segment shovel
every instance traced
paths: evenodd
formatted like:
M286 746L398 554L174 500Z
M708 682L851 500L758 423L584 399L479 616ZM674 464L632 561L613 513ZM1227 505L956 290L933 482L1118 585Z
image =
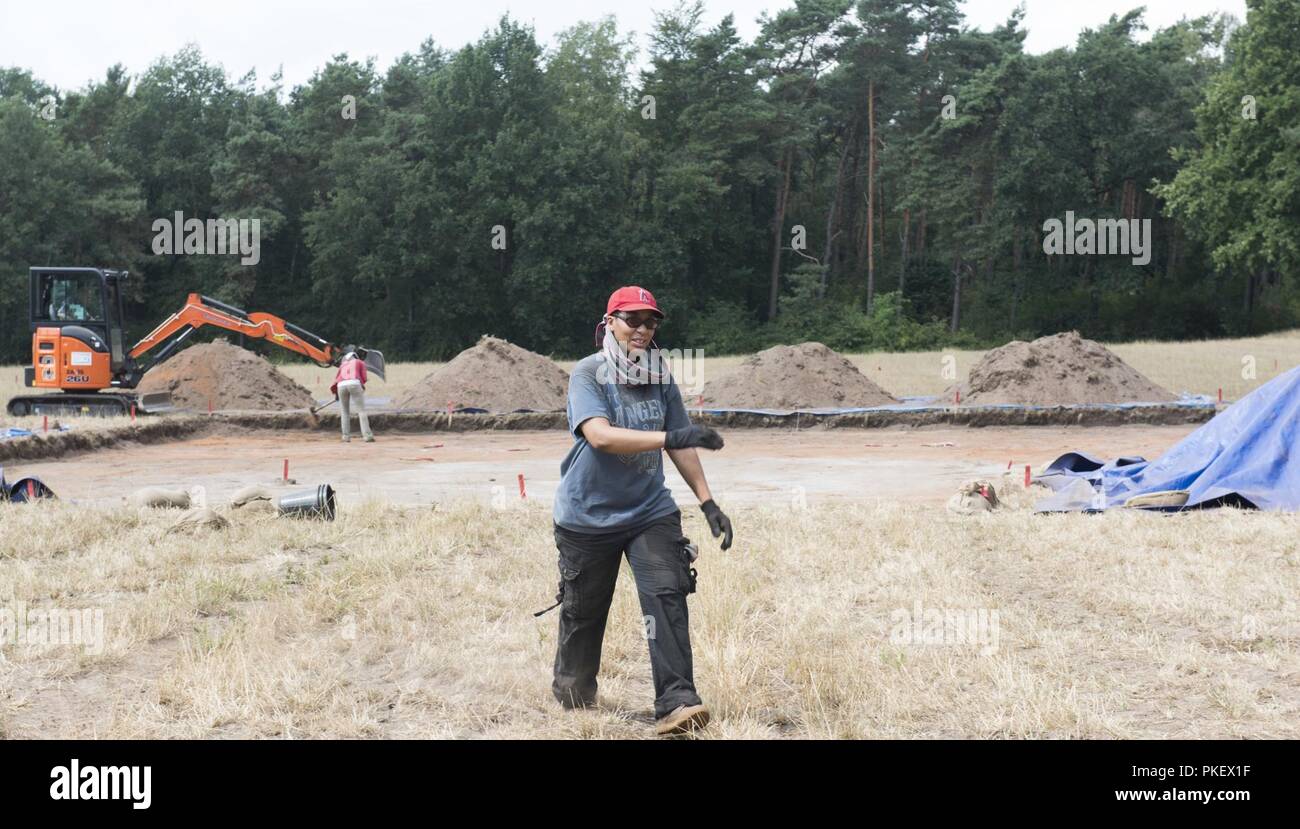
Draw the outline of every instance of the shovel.
M307 418L308 423L311 428L315 428L319 426L320 422L317 416L318 412L338 401L336 397L325 403L310 409Z

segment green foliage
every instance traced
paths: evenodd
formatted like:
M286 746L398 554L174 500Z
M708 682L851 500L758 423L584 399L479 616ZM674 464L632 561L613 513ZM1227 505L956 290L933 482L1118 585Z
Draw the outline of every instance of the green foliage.
M1232 34L1224 17L1189 19L1146 36L1140 9L1081 33L1074 48L1026 55L1021 10L988 32L967 27L956 0L796 0L760 21L758 36L746 43L729 16L707 26L702 3L687 1L659 14L644 58L610 18L579 23L542 45L530 28L506 16L473 43L449 51L427 40L382 70L337 54L300 87L229 78L194 46L158 59L135 78L119 65L79 91L55 90L20 68L0 70L0 360L26 360L26 268L44 263L129 267L130 337L145 334L192 290L279 314L330 339L365 342L398 361L448 357L489 331L556 357L585 354L609 291L626 283L653 289L670 318L664 345L730 354L812 339L845 351L993 344L1075 327L1095 337L1204 337L1293 325L1300 319L1300 58L1293 41L1300 0L1249 0L1249 19ZM1042 223L1070 211L1081 217L1151 219L1151 261L1135 266L1127 256L1047 256L1042 250ZM249 268L232 256L154 255L151 224L180 210L189 218L257 218L261 228L261 262ZM1240 118L1244 95L1257 100L1257 120Z
M1206 244L1216 268L1244 272L1279 271L1293 276L1300 268L1300 109L1300 51L1296 47L1297 22L1300 18L1300 0L1250 0L1247 23L1232 34L1226 68L1209 83L1204 102L1196 109L1197 131L1202 146L1187 148L1177 155L1184 163L1171 182L1156 189L1167 200L1168 213L1185 221L1190 232Z
M18 97L0 98L0 157L22 159L22 163L0 165L0 347L10 360L30 359L31 340L28 325L28 266L62 264L66 259L134 264L140 255L130 239L145 206L138 187L121 168L83 147L73 146L59 134L57 126L39 117L34 107Z
M953 336L941 321L919 322L908 316L906 299L895 292L878 295L869 313L855 303L817 297L821 268L807 265L798 267L790 279L790 289L782 298L783 313L775 321L759 324L753 315L734 303L713 301L693 330L691 341L712 355L748 353L778 344L819 341L836 350L845 352L930 350L950 345L966 346L978 342L968 334Z
M754 313L738 303L724 300L710 300L702 312L696 314L692 325L691 346L700 349L706 354L723 355L750 353L765 347L764 332Z

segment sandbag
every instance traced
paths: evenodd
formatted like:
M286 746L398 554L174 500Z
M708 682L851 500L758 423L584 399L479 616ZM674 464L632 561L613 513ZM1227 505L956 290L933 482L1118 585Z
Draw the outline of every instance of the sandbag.
M259 501L264 501L271 504L279 494L274 488L264 485L250 485L240 489L232 496L231 507L237 509Z
M1038 501L1052 494L1051 490L1039 483L1033 482L1029 487L1025 487L1021 473L1005 473L999 479L997 485L998 511L1005 511L1032 510Z
M273 501L264 499L256 499L245 502L242 506L236 506L232 504L232 509L237 509L240 516L269 515L278 515L278 509Z
M219 529L224 529L229 526L229 521L210 507L199 507L187 511L179 517L168 529L168 533L176 533L191 532L200 528Z
M957 493L948 500L947 505L948 511L958 514L966 515L992 511L1000 505L994 488L990 482L981 480L964 482L959 488Z
M1188 502L1190 494L1189 490L1165 490L1137 495L1128 499L1123 506L1127 508L1181 508Z

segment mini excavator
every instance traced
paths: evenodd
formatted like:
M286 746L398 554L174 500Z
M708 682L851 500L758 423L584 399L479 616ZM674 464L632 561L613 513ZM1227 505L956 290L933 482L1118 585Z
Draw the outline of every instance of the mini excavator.
M269 313L246 312L198 293L189 293L184 305L128 351L124 350L122 286L129 274L124 270L77 267L34 267L29 269L32 342L32 365L24 368L24 386L59 391L52 394L13 397L6 408L10 415L49 414L119 415L129 413L134 405L143 414L171 410L170 393L136 395L131 393L149 369L168 359L195 330L210 324L249 337L265 339L304 356L322 367L336 366L343 355L341 347ZM368 371L384 377L383 353L369 349L364 356Z

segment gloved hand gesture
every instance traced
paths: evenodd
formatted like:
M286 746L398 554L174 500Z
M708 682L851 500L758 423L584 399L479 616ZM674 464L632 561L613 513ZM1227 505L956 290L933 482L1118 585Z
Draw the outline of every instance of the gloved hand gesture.
M724 444L722 436L714 429L710 427L696 424L678 429L667 431L664 445L665 449L703 448L713 450L721 449Z
M730 520L721 510L712 499L701 504L701 508L704 513L712 534L716 538L723 535L721 547L724 551L731 547L733 536L733 532Z

